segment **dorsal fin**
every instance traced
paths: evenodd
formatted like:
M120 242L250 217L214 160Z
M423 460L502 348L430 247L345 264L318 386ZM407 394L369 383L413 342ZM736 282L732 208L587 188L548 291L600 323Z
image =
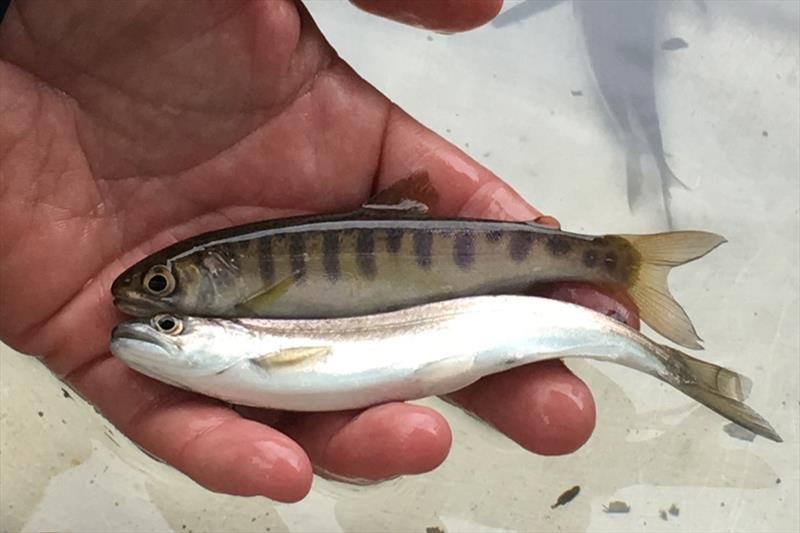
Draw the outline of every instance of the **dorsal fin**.
M407 177L396 182L375 194L362 205L361 211L383 211L408 212L423 214L428 212L438 204L439 194L430 181L427 171L421 170L413 173Z

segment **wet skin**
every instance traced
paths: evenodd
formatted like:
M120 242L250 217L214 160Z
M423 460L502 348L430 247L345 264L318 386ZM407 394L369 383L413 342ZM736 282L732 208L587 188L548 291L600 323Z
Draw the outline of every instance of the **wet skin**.
M302 499L311 487L313 465L340 476L376 479L431 470L446 458L452 437L446 421L432 409L398 403L377 406L364 411L312 414L248 411L245 416L216 401L167 386L133 372L107 352L110 331L123 316L114 308L109 288L116 275L140 258L176 240L228 225L290 214L352 209L378 190L418 168L426 168L445 194L438 208L441 215L531 220L540 215L495 176L397 108L337 58L301 5L288 1L197 4L189 17L174 4L159 2L94 3L30 1L12 4L0 29L0 221L0 288L4 320L0 321L0 338L18 350L37 355L134 441L212 490L243 495L264 495L284 502ZM453 397L531 451L542 454L569 454L588 440L595 422L595 406L587 387L558 362L527 367L486 379ZM487 22L499 9L499 1L443 2L433 12L421 2L387 4L388 16L455 31ZM583 295L580 301L615 307L615 301ZM454 27L442 27L449 8L460 14ZM358 4L381 10L380 3L360 0Z

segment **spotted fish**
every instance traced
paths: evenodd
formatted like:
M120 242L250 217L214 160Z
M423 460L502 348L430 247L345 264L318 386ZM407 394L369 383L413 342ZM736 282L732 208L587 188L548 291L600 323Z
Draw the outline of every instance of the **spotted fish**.
M117 278L111 288L118 308L134 316L148 316L161 312L210 317L332 318L392 311L410 306L466 296L527 293L540 284L575 280L615 290L626 290L635 304L643 321L667 338L688 348L701 348L699 338L687 314L670 294L666 280L670 269L703 256L725 241L716 234L699 231L683 231L646 235L581 235L530 222L432 217L428 210L438 197L423 172L403 179L354 212L270 220L210 232L177 243L136 263Z

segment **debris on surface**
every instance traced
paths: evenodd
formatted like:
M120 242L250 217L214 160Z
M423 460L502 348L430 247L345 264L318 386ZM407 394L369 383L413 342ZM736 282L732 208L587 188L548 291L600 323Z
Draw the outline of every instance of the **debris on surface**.
M66 389L62 387L61 389L63 397L69 399L71 399L72 398L70 394Z
M426 533L444 533L446 532L439 527L437 526L428 526L430 527L426 527Z
M668 520L667 512L663 510L660 510L659 513L660 518L665 521Z
M576 485L566 491L560 495L555 503L551 507L551 509L568 504L570 502L579 494L580 490L580 486Z
M570 91L572 96L582 96L583 94L584 93L580 90L572 90Z
M625 502L621 501L611 501L607 506L603 506L605 512L609 514L618 513L626 513L630 512L631 507Z
M755 439L756 434L747 429L732 422L727 424L722 429L730 436L737 439L750 442Z
M688 42L683 39L679 37L675 37L666 40L661 43L661 49L668 51L673 51L686 48L689 46Z
M680 509L674 504L672 504L668 510L668 513L673 516L679 516L680 512Z

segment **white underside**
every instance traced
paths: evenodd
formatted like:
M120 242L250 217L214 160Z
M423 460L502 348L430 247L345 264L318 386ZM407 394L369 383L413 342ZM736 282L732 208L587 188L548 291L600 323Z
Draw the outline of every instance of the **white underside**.
M357 408L393 400L407 400L448 393L461 388L487 375L524 364L555 358L578 356L611 361L651 373L661 369L658 360L644 349L628 329L588 310L563 303L523 297L480 297L461 303L449 317L438 310L421 323L404 323L364 333L333 330L312 335L294 334L289 336L257 335L245 341L230 339L241 346L226 344L226 349L237 354L266 354L289 348L327 345L331 350L328 354L289 364L274 364L265 369L242 356L222 371L202 372L172 366L145 370L150 375L201 393L238 404L298 411L318 411ZM207 354L207 359L219 359L217 354Z

